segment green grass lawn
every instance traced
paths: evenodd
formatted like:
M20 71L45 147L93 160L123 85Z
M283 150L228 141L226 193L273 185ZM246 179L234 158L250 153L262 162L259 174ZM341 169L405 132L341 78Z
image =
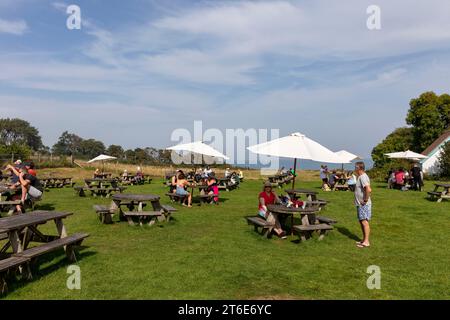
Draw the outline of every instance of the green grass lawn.
M176 205L179 210L170 223L155 226L131 227L125 222L117 222L112 225L102 225L93 211L92 204L110 203L109 199L80 198L70 189L53 189L45 194L39 209L51 209L74 212L65 222L69 233L88 232L91 236L82 244L87 246L78 253L78 264L81 269L81 290L68 290L66 286L68 261L62 251L42 258L39 272L32 281L16 281L11 284L7 299L406 299L450 299L450 202L435 203L425 199L426 192L405 192L385 189L384 185L378 184L373 185L373 211L371 248L357 249L354 241L361 235L351 192L322 192L316 182L299 182L298 187L313 189L321 192L320 198L331 201L322 214L340 221L335 228L322 242L315 238L303 243L297 243L298 236L291 236L286 240L263 238L247 225L244 216L257 213L257 194L261 191L262 181L245 181L239 190L221 193L222 203L218 206L203 205L187 208ZM162 203L170 203L164 195L166 188L155 178L153 184L128 188L126 192L162 194ZM381 290L369 290L366 285L367 269L371 264L381 267ZM54 225L48 224L40 229L56 233ZM429 181L426 189L433 188Z

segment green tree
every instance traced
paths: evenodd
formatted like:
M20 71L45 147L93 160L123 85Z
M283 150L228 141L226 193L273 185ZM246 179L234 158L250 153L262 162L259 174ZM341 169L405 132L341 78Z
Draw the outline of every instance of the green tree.
M10 145L0 145L0 155L6 156L8 157L3 159L6 160L10 160L9 156L14 154L14 160L19 159L23 160L27 159L31 156L32 152L32 151L27 145L21 144L12 144Z
M72 134L65 130L59 138L58 141L52 148L53 153L60 155L70 156L71 155L79 155L80 153L80 147L83 140L82 138L74 134Z
M38 130L34 127L30 125L30 123L24 120L16 118L13 119L8 118L4 119L0 119L0 143L7 146L16 145L26 145L31 149L35 151L39 150L43 146L41 137Z
M121 146L117 145L111 145L107 148L106 152L108 155L116 157L119 159L122 159L124 156L124 150Z
M407 124L412 125L413 137L413 144L410 148L416 152L421 152L429 146L433 141L439 137L450 124L450 96L446 94L439 96L432 92L425 92L418 97L410 101L410 108L408 112L406 120Z
M380 143L372 149L372 159L374 162L374 167L383 167L391 163L391 159L384 155L386 153L402 151L413 148L413 128L406 127L402 127L395 130L390 134Z
M86 140L82 140L79 147L79 155L84 157L93 158L101 154L105 153L105 145L100 141L93 139L88 139Z
M440 171L440 175L443 177L450 178L450 142L446 142L441 148L442 148L441 153L438 158Z

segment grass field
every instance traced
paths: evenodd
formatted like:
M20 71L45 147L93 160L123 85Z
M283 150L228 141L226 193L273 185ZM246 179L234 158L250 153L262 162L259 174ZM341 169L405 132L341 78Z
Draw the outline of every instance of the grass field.
M244 181L239 190L221 193L222 203L218 206L205 205L188 208L177 206L178 210L171 222L157 226L131 227L125 222L102 226L92 208L93 204L110 203L109 199L78 198L71 189L53 189L45 194L39 209L75 212L65 222L69 233L88 232L91 236L84 241L85 248L78 254L81 271L81 290L67 290L66 285L68 263L63 252L43 257L39 272L32 281L17 281L12 283L6 299L450 299L450 232L450 202L437 203L426 200L424 193L388 190L381 184L373 185L373 212L371 248L357 249L354 242L361 235L350 192L322 192L318 187L319 182L299 182L297 186L321 191L320 197L331 201L323 214L339 221L335 229L321 243L316 238L297 244L297 236L291 236L286 240L262 238L247 225L244 216L256 213L258 193L262 184L260 180ZM367 269L371 264L381 267L381 290L369 290L366 285ZM164 194L167 190L156 177L151 185L129 187L126 192ZM55 233L55 226L48 224L41 228ZM170 203L164 196L161 202ZM432 189L429 181L425 189Z

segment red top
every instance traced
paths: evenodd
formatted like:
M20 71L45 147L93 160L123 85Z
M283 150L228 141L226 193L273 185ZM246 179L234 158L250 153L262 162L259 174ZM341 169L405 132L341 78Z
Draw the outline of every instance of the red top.
M275 193L271 192L272 193L268 194L264 191L260 193L258 197L258 202L260 198L263 198L265 202L265 205L274 204L275 204ZM262 207L260 202L259 205L259 209L263 208Z
M405 183L404 182L404 173L403 171L399 171L395 173L395 175L396 183L401 184Z
M29 175L30 173L31 175L36 177L37 173L36 170L33 169L29 169L28 171Z

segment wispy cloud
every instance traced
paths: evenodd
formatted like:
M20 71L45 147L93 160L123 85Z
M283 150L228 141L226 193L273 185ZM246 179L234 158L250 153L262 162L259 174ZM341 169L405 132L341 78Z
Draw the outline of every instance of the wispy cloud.
M1 19L0 17L0 33L4 33L16 35L21 35L25 33L26 32L28 28L27 23L23 20L9 20Z

